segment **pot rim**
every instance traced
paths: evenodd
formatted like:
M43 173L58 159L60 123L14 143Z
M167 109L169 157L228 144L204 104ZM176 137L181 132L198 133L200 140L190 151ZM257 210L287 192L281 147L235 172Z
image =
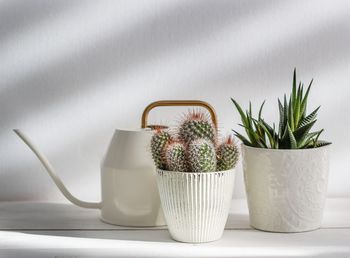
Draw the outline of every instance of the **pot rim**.
M231 173L235 172L235 168L227 170L222 171L208 172L187 172L173 171L165 170L157 168L157 171L160 171L166 173L183 174L187 175L191 174L192 175L210 175L224 173Z
M259 151L272 152L308 152L313 151L315 152L322 149L326 148L330 148L333 144L331 143L327 145L315 148L299 149L279 149L265 148L253 147L246 145L243 142L241 145L243 148L255 150Z

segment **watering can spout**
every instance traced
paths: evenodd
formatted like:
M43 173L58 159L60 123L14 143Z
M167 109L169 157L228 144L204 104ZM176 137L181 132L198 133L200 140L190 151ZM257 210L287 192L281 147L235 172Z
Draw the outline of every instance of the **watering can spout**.
M54 169L48 160L35 146L25 134L18 129L14 129L13 131L21 138L26 145L30 148L40 161L53 180L56 185L62 193L69 201L78 206L86 208L99 209L101 208L102 204L101 202L87 202L79 200L70 193L61 180L57 175L54 170Z

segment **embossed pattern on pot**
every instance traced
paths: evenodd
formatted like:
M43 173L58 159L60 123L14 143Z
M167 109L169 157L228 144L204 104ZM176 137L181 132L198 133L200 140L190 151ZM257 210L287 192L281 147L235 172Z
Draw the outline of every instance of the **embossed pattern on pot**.
M269 231L282 232L299 232L317 229L321 226L323 210L326 198L329 166L329 146L311 149L297 150L278 150L262 149L249 147L242 145L244 174L250 217L250 222L252 226L258 229Z
M233 191L234 179L234 170L204 173L177 172L160 170L158 169L157 178L161 199L162 205L170 233L173 238L178 241L196 243L213 241L221 238L227 219Z

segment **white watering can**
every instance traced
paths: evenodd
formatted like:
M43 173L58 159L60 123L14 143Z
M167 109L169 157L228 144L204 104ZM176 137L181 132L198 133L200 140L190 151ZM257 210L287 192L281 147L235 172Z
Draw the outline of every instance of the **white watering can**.
M100 209L102 221L112 224L124 226L160 226L166 224L163 215L155 175L155 167L152 160L149 146L152 135L152 125L147 125L148 114L150 110L158 106L200 106L206 108L210 113L214 124L216 124L216 116L212 107L207 102L199 101L165 100L154 102L147 106L142 115L142 129L136 131L116 129L106 154L101 164L101 190L102 202L88 202L82 201L73 196L64 185L60 178L56 174L53 167L45 156L39 151L25 134L18 129L13 130L29 147L39 159L61 192L69 201L78 206L86 208Z

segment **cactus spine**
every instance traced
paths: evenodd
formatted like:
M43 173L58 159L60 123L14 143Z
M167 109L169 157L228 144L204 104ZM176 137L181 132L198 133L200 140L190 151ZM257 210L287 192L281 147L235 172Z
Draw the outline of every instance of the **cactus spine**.
M162 169L167 169L167 166L166 161L164 158L164 154L165 148L168 142L171 138L170 134L167 131L159 129L156 129L154 135L152 136L151 143L151 147L152 157L157 168Z
M211 172L216 171L216 156L215 149L213 143L212 143L206 139L198 139L191 142L190 143L188 147L188 161L190 168L192 172Z
M173 141L167 144L165 151L165 154L167 166L169 170L174 171L184 172L188 171L188 168L186 158L186 151L185 144L181 142L177 141Z
M185 142L188 143L195 140L200 139L207 139L211 141L214 145L216 141L216 129L212 123L204 113L197 111L193 111L186 115L184 121L180 124L179 129L179 138Z
M239 153L238 149L236 145L233 141L232 136L229 136L223 143L218 146L217 151L217 171L221 171L228 170L234 168L238 161L239 155Z

